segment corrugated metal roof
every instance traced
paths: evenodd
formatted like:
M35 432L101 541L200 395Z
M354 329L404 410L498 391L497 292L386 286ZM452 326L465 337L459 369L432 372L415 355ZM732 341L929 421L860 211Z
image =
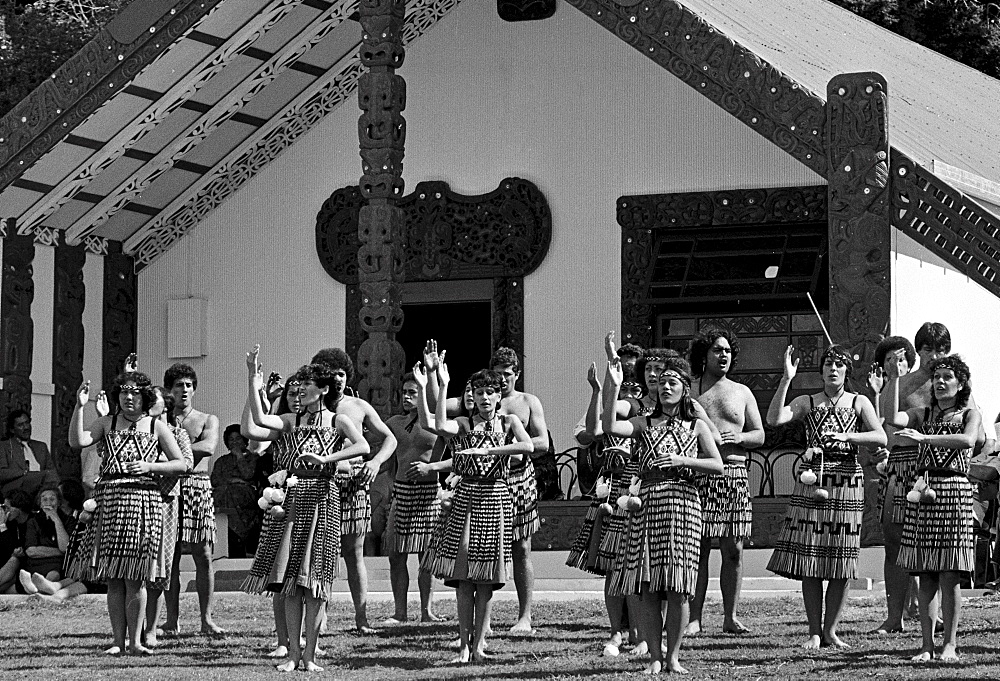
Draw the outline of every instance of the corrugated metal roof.
M875 25L826 0L681 0L681 3L726 34L824 98L828 81L839 73L876 71L888 80L890 143L928 168L935 159L995 181L1000 181L1000 128L996 108L1000 98L1000 81Z

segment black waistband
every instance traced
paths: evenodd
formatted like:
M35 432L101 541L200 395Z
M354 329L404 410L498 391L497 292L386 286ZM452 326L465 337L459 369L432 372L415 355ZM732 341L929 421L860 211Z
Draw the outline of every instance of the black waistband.
M330 472L310 469L292 469L289 473L289 477L293 475L299 478L314 479L334 479L334 474Z

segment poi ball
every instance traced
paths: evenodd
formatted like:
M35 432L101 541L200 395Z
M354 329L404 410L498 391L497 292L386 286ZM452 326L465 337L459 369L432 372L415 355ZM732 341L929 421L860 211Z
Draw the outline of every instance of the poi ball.
M442 499L440 504L442 512L446 513L450 511L452 507L453 503L452 499L448 498L444 498L446 499Z
M911 503L919 503L921 499L921 492L915 489L908 492L906 496L907 501Z
M813 494L814 498L821 500L829 499L830 495L829 491L825 489L821 488L817 488Z
M285 518L286 514L285 510L280 505L276 505L271 508L269 512L272 518L276 520L281 520Z
M627 495L623 495L618 498L616 503L621 510L627 510L628 501L629 497Z
M933 503L936 499L936 493L934 489L927 487L921 494L920 501L924 503Z
M271 496L271 501L276 504L281 504L285 499L285 492L279 489L273 489Z
M919 492L921 492L928 487L926 480L922 478L918 478L913 485L913 489Z
M632 496L627 498L627 510L633 512L640 510L642 506L642 502L640 498L636 496Z
M85 500L81 509L89 513L93 513L97 508L97 502L93 498Z
M604 516L611 515L614 511L614 507L610 503L604 502L598 506L598 516Z
M261 509L266 511L271 506L268 500L262 496L258 500L257 504Z
M84 510L80 512L80 513L77 519L79 523L86 524L92 519L92 513L88 511Z
M877 472L881 475L885 475L887 468L887 462L883 460L876 464L876 468Z
M262 498L266 499L268 502L272 502L272 495L276 489L270 486L265 488L262 492Z
M609 485L605 483L601 483L597 485L595 492L598 498L605 498L609 496L611 490Z
M816 484L818 478L815 473L811 470L804 470L800 475L800 482L805 485L812 485Z

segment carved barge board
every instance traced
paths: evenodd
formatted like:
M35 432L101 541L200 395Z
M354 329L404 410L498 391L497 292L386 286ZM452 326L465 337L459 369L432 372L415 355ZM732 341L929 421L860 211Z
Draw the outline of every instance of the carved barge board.
M126 357L136 349L137 337L137 281L134 258L121 253L121 242L110 242L108 255L104 258L104 287L102 379L101 385L106 389L110 387L116 375L122 371Z
M0 390L0 423L5 423L7 414L13 409L20 408L30 410L32 390L31 373L33 354L33 322L31 316L31 306L34 295L33 268L32 263L36 250L31 236L19 236L14 233L13 221L7 221L8 233L4 240L2 252L2 299L0 303L0 375L4 380L3 390Z
M51 427L51 450L61 479L81 480L81 463L79 455L70 448L68 440L69 423L76 403L76 393L83 379L84 330L83 317L85 302L85 289L83 271L86 260L86 250L84 246L62 246L55 248L54 314L53 319L53 372L54 394Z
M407 236L403 256L406 280L418 282L472 279L492 279L494 283L492 306L493 346L506 345L522 356L524 347L524 278L538 267L547 253L551 238L551 214L545 196L532 182L518 178L505 178L495 190L485 195L465 196L452 192L446 182L422 182L398 204L405 212L405 232ZM362 305L358 279L356 255L360 246L357 231L358 213L364 202L358 187L346 187L332 192L317 216L316 236L317 254L324 268L333 278L347 286L346 325L346 350L353 356L364 339L359 316Z

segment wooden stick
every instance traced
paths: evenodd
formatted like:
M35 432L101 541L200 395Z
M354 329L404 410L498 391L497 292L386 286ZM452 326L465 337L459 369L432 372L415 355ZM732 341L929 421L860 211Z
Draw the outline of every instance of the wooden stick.
M811 296L810 292L806 292L807 297L821 326L821 327L830 346L835 345L825 325Z

